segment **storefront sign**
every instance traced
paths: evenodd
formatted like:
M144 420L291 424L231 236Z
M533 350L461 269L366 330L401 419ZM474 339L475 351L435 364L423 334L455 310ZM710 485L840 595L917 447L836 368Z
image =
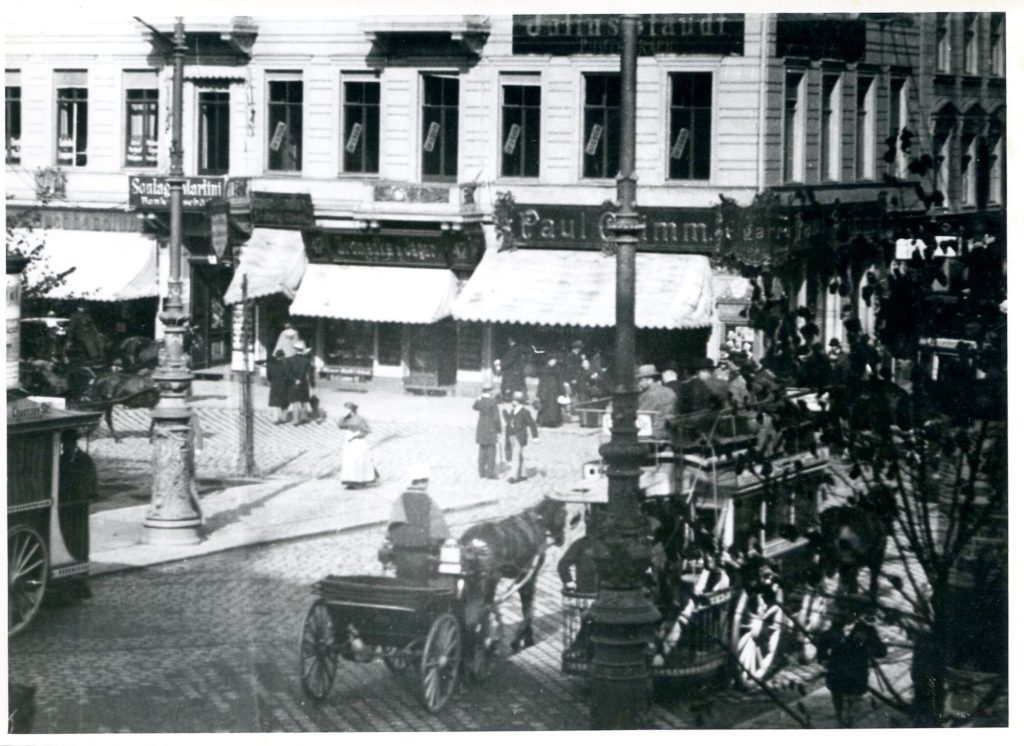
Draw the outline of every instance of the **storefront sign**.
M252 221L253 225L301 229L310 228L315 224L312 197L307 193L278 193L253 191L250 195Z
M129 181L129 205L134 208L159 209L170 209L170 187L167 176L130 176ZM220 178L202 177L186 177L183 186L183 210L202 210L211 199L225 199L225 180Z
M218 259L223 259L229 243L229 206L227 200L215 200L210 202L208 206L210 245Z
M31 213L33 217L38 216L40 228L46 229L137 233L143 229L143 223L135 212L130 212L111 210L93 210L50 208L42 207L29 210L17 208L8 208L11 216Z
M609 14L567 15L513 15L512 54L542 54L555 55L596 54L619 55L621 50L620 16ZM742 55L744 50L744 14L710 14L652 14L639 16L638 33L638 55L669 54L691 54Z
M523 248L598 249L612 242L611 226L616 215L613 207L515 204L511 210L510 221L504 227L514 246ZM640 249L668 252L703 253L710 251L715 244L716 208L641 208L640 213L646 225L640 242Z
M444 204L449 202L450 196L449 186L427 186L402 183L400 184L375 184L373 190L373 198L375 202L426 203Z
M427 236L327 233L319 232L303 235L312 261L316 262L346 264L363 264L461 269L473 270L483 255L484 245L482 233L475 231L455 235Z
M845 18L815 18L797 14L793 15L780 14L777 20L776 29L777 37L776 48L778 57L806 57L812 59L833 59L851 62L858 61L864 57L866 44L866 25L864 20Z

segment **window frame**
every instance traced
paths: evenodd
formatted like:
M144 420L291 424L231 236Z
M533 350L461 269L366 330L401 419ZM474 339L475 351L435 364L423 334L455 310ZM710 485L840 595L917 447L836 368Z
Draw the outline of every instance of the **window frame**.
M900 134L909 124L908 76L892 74L889 79L889 136L896 136L895 157L889 167L891 175L902 179L908 176L908 157L900 147ZM893 115L894 91L895 91L896 114L895 121Z
M616 179L619 168L619 146L621 107L621 75L619 71L598 70L581 72L581 108L580 177L581 181L607 181ZM603 127L599 143L602 150L602 162L601 175L587 175L588 157L594 157L586 152L593 130L593 126L588 128L588 110L605 112L601 118ZM605 101L600 104L587 104L587 81L591 78L617 79L619 84L618 104L613 106L607 105L608 89L606 85L603 95ZM614 147L609 147L609 132L614 132L615 142Z
M160 94L158 74L156 70L125 70L122 90L124 131L123 154L122 164L125 169L142 170L157 168L159 157L159 137L160 131L159 112ZM138 115L132 112L133 106L142 106L141 116L143 123L140 150L137 162L131 162L131 151L133 136L133 119ZM133 93L142 95L133 99Z
M541 177L543 133L544 94L540 74L521 73L501 76L499 83L499 114L498 170L500 179L520 179L532 181ZM513 147L513 151L519 150L519 173L506 173L506 157L515 154L506 152L511 126L520 126L520 132ZM524 89L537 88L537 105L526 103L525 94L519 104L510 104L506 102L506 91L510 88ZM535 128L536 156L535 173L525 173L530 170L529 155L524 144L530 141L530 130L526 121L532 114L536 117ZM510 123L505 117L511 111L519 112L517 120Z
M57 83L55 87L55 104L56 124L54 132L55 158L57 167L83 168L88 166L88 146L89 106L88 83L83 84L73 83ZM72 145L71 162L62 162L61 145L65 139L70 139ZM65 104L70 123L70 138L62 137L62 123L65 110ZM80 73L85 76L85 71L65 71L69 73ZM81 92L80 94L68 96L68 92Z
M5 165L21 165L21 89L20 70L6 70L5 89ZM17 148L17 155L12 155L12 151Z
M340 96L339 159L338 167L340 175L349 176L373 177L380 175L381 148L382 96L383 88L378 76L363 74L350 74L342 73ZM349 116L352 111L359 111L362 115L352 124L359 124L361 129L352 153L358 152L361 165L357 168L348 166L346 162L349 156L348 143L351 134ZM349 86L377 86L376 102L358 101L348 101ZM370 159L368 142L369 138L367 120L371 111L375 111L376 125L374 135L375 159L375 168L367 166Z
M714 169L715 74L709 70L680 70L669 72L668 99L668 113L666 130L668 137L665 143L667 160L666 180L673 183L688 182L710 182ZM673 119L677 111L689 111L690 131L683 149L689 151L690 173L685 176L672 176L672 168L674 159L672 154L677 137ZM673 105L676 81L686 78L706 77L708 85L708 102L706 107L694 105L687 107ZM694 118L705 109L707 118L706 144L707 158L706 165L707 175L694 175L694 157L695 145L701 138L695 136Z
M824 71L822 77L821 92L821 105L819 155L819 181L824 182L837 182L841 180L842 172L842 162L843 76L841 71ZM829 89L826 84L831 80L832 85ZM826 124L826 110L830 115ZM829 132L826 140L825 132Z
M855 105L855 181L869 181L875 178L877 139L876 133L877 117L877 75L858 75ZM866 81L867 85L862 94L862 86Z
M231 95L230 88L223 86L202 86L196 88L196 111L197 121L196 132L197 174L207 176L227 175L230 171L231 131ZM203 161L208 149L208 138L203 135L207 132L204 128L204 114L207 107L215 107L219 109L223 105L225 117L223 125L226 135L224 146L224 155L225 163L223 168L204 166ZM205 102L203 98L211 95L224 98L213 102ZM218 126L222 126L218 117ZM220 148L218 143L217 151L219 154Z
M782 123L782 163L781 175L783 184L804 183L806 179L806 96L807 74L806 70L787 69L784 73ZM790 120L790 78L798 78L795 101Z
M419 109L420 125L417 127L420 177L423 182L457 184L459 171L459 147L461 138L460 125L462 91L461 76L456 72L423 71L420 75L420 104ZM427 104L427 87L429 79L455 80L456 102L454 106L446 101L444 84L441 88L441 103ZM454 172L450 174L446 172L447 153L452 149L447 139L447 126L453 111L455 120L454 163ZM431 151L424 150L430 137L430 127L428 123L428 109L437 109L441 117ZM439 144L442 152L438 157L439 173L427 173L425 154L432 154Z
M963 15L963 44L962 71L963 75L977 76L979 72L979 38L980 22L978 13L968 13Z
M936 13L936 53L935 58L936 72L942 74L949 74L951 70L952 49L951 38L951 30L950 21L951 17L949 13Z
M303 169L305 139L304 135L305 119L305 91L304 80L301 72L289 72L281 71L267 73L265 86L266 102L265 112L267 119L265 147L265 172L276 174L301 174ZM276 167L272 165L272 153L276 153L282 147L287 147L284 138L291 136L294 144L293 114L297 111L299 120L296 162L290 169L284 163ZM277 101L271 96L274 84L298 85L301 96L299 102L287 101L289 95L286 87L284 101ZM286 126L277 150L271 149L277 128L273 114L274 107L283 107L286 114L284 122ZM284 154L280 158L284 161Z

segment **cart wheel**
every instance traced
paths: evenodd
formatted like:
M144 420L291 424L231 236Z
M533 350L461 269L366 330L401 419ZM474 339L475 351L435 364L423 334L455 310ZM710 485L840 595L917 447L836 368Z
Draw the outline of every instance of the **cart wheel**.
M780 650L786 619L782 607L783 592L779 589L773 594L743 591L740 596L734 613L732 635L733 649L739 664L737 668L737 683L744 688L767 678Z
M817 652L816 647L813 641L815 636L824 629L828 607L828 597L818 589L811 589L805 593L796 617L799 641L799 654L800 662L805 664L814 660Z
M8 635L14 635L24 629L32 620L40 608L47 585L49 570L46 544L39 533L29 526L15 526L8 531Z
M451 613L444 613L437 617L431 625L424 645L420 670L424 705L432 713L438 713L444 706L457 686L461 654L461 631L457 620Z
M467 674L473 682L480 683L487 679L493 671L498 646L501 640L501 623L497 613L493 608L489 608L485 613L478 627L472 634L472 642L468 647L465 668Z
M338 653L335 637L335 625L325 603L321 600L317 600L311 606L304 622L300 646L300 665L302 689L313 701L321 701L330 690L336 674Z

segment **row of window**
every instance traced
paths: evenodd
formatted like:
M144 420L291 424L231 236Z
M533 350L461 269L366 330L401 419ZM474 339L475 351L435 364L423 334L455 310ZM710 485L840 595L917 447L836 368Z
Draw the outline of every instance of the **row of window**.
M707 72L669 74L668 178L681 180L709 180L711 168L712 74ZM511 75L503 78L501 94L501 176L533 178L540 176L542 91L537 75ZM458 75L423 74L419 163L423 180L455 181L458 167L460 86ZM582 149L582 175L586 178L614 178L618 170L620 97L619 74L584 74ZM379 170L381 122L379 81L355 79L342 85L341 166L345 173L376 174ZM300 73L273 73L267 85L266 170L273 172L302 171L304 88ZM157 166L159 94L155 72L125 72L125 125L124 166L149 168ZM56 72L56 159L59 166L86 166L88 162L88 89L85 71ZM227 89L199 88L197 95L197 171L205 176L229 173L230 99ZM20 73L7 70L6 101L6 163L20 164L21 116Z
M981 43L981 13L952 14L939 12L936 16L936 36L935 59L936 71L940 73L953 73L953 39L955 31L952 25L953 16L962 15L962 43L960 47L959 71L965 75L981 75L983 70L980 57ZM1000 14L988 14L988 66L986 71L989 75L1000 77L1005 76L1005 42L1004 17Z
M820 114L818 148L819 181L824 182L841 182L843 105L842 76L825 71L821 77L820 111L808 114L806 96L808 74L804 71L791 71L786 73L783 129L782 176L785 183L799 183L805 181L807 158L806 147L809 116ZM997 117L987 119L983 112L977 111L964 116L960 127L959 204L966 206L1002 203L1003 182L1002 165L1004 148L1002 124ZM877 179L876 90L881 83L879 77L860 75L856 81L855 111L853 116L854 176L859 180ZM888 96L888 128L886 136L896 138L895 156L888 168L888 174L897 178L908 177L908 156L899 146L900 134L909 127L908 78L893 75L889 77ZM957 114L945 112L936 117L930 134L930 149L934 166L935 187L948 199L950 192L952 138L957 130Z

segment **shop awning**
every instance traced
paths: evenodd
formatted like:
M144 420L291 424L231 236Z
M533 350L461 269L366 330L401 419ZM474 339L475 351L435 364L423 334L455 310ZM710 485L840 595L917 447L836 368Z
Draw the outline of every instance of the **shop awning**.
M223 298L227 304L236 304L242 301L242 277L248 276L247 297L251 299L281 293L290 299L294 298L307 266L307 261L301 231L260 228L254 228L251 238L240 248L241 256L239 265Z
M41 231L21 232L22 239L32 245L43 243L43 249L39 259L31 263L26 270L28 283L34 283L45 275L63 273L73 269L64 279L63 284L46 293L45 297L56 299L79 299L112 302L159 296L159 290L155 240L140 234L111 232L66 230L47 230Z
M420 323L432 323L450 315L458 289L458 280L450 270L443 269L347 265L314 265L309 266L290 309L292 315L309 316L381 322Z
M457 320L469 321L607 327L615 325L615 257L595 251L539 250L520 250L505 252L490 252L483 259L459 296L453 314ZM705 327L712 325L714 306L710 265L706 256L641 253L636 257L636 323L638 327L669 329Z

